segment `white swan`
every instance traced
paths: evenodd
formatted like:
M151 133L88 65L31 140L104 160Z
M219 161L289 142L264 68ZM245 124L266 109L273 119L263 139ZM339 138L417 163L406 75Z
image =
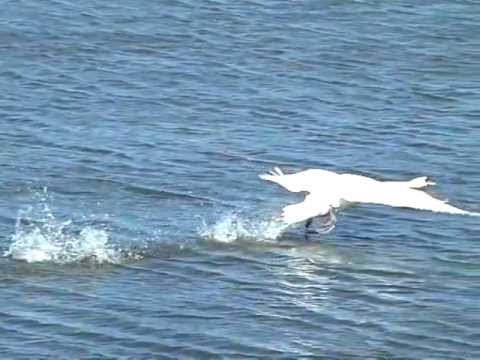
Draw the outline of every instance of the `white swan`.
M277 166L268 174L262 174L258 176L262 179L276 183L291 192L308 192L303 202L283 207L282 219L285 223L290 224L307 221L307 228L311 223L313 217L331 215L331 223L335 221L332 209L338 208L345 203L366 203L379 204L397 207L402 207L454 214L480 216L480 213L470 212L450 205L446 202L435 198L420 189L436 184L424 176L408 181L379 181L365 176L352 174L339 174L331 171L319 169L311 169L291 174L285 174Z

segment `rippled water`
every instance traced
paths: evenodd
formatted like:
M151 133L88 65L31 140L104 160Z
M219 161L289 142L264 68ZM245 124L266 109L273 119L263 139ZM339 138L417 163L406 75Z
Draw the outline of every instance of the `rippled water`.
M339 213L337 227L329 234L305 239L301 227L286 230L272 220L282 206L299 198L258 179L257 175L279 165L288 172L311 167L358 172L382 179L407 179L421 175L431 175L439 185L431 192L463 208L480 212L480 68L479 5L473 1L243 1L125 1L121 3L23 0L4 2L0 16L0 250L4 256L0 258L0 358L354 358L480 359L480 226L479 219L373 206L356 206Z

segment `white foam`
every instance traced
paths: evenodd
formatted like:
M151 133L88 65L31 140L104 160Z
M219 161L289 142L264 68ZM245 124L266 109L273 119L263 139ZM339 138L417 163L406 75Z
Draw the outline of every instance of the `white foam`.
M257 218L252 218L236 213L230 213L232 214L225 215L218 221L212 224L203 223L199 230L199 235L206 239L225 243L229 243L240 240L261 241L275 241L287 227L287 224L281 221L273 219L265 220Z
M47 204L43 203L41 207L33 207L20 211L16 221L15 232L12 236L10 245L3 255L29 262L52 262L62 264L90 261L98 263L119 263L122 257L120 251L110 244L108 232L104 229L97 229L90 226L85 226L80 229L76 229L71 220L63 221L58 220L50 210Z

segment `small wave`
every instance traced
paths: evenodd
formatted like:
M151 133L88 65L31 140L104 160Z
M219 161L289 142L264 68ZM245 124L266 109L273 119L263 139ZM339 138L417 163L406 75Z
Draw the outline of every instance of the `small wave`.
M275 241L287 227L287 224L279 220L273 219L262 219L258 217L249 216L239 213L231 213L224 216L216 222L212 224L203 223L200 227L198 232L201 237L210 240L226 243L230 243L241 240L254 241Z
M100 229L90 226L78 227L70 220L62 221L56 218L46 203L42 201L40 205L30 207L24 210L20 210L16 220L15 231L11 238L11 243L3 255L19 260L23 260L31 263L36 262L52 262L60 264L65 264L89 261L97 263L119 263L125 256L122 251L111 244L109 234L106 229Z

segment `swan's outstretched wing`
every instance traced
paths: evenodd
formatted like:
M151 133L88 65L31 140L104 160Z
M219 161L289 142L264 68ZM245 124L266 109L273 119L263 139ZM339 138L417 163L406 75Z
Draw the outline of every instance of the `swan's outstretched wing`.
M273 170L266 174L259 175L260 178L264 180L273 182L281 186L291 192L315 192L319 191L334 184L338 174L331 171L320 169L312 169L290 174L284 174L280 168L276 167Z
M299 178L298 174L284 174L280 168L276 167L273 170L266 174L260 174L259 176L261 179L275 183L281 186L287 190L291 192L295 192L306 191L305 187L302 181L301 177Z
M284 207L282 211L282 220L288 224L305 221L314 217L327 215L332 207L338 207L340 199L337 190L333 185L339 175L331 171L319 169L311 169L291 174L284 174L280 168L276 167L267 174L262 174L258 176L264 180L273 182L281 186L291 192L307 192L308 194L302 202Z
M429 194L421 190L413 188L392 182L391 183L385 182L379 183L374 186L366 186L360 189L363 191L352 191L352 188L345 192L345 200L353 202L379 204L395 207L401 207L454 214L473 215L474 213L455 207L442 200L435 198Z
M331 208L329 201L325 201L322 197L314 194L308 194L302 202L286 206L282 210L282 219L285 223L290 224L301 222L317 216L322 216L328 214Z

